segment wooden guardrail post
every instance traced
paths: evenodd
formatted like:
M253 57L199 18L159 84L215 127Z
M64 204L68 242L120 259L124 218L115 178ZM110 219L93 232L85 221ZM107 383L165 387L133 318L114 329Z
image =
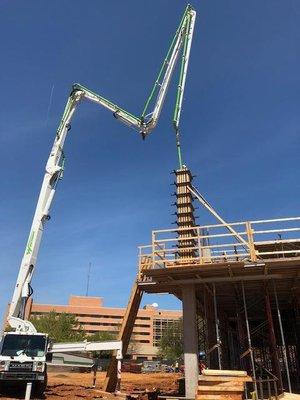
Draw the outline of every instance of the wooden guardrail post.
M155 263L155 247L156 249L155 240L155 234L152 230L152 267L154 267Z
M140 245L138 248L139 253L138 254L138 275L137 273L138 278L139 280L141 276L141 272L142 258L142 251Z
M197 229L198 249L199 256L199 260L200 264L203 264L203 258L201 245L200 232L201 234L200 229L198 225Z
M248 237L249 250L251 261L256 262L257 260L257 256L254 244L253 231L251 224L248 220L246 223L247 239Z

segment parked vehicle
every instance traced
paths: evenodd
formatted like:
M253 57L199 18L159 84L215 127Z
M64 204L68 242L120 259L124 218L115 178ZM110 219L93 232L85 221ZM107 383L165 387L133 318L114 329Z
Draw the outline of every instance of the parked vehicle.
M133 361L124 361L122 365L122 372L140 373L142 372L142 365L141 363L137 363Z
M162 366L160 361L144 361L142 367L142 372L144 373L157 372L161 372L162 370Z

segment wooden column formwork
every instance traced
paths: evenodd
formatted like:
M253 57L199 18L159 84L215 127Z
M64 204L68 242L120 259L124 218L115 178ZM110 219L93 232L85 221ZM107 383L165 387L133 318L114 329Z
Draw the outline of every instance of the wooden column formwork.
M193 196L188 188L191 187L193 178L190 170L185 167L175 171L176 181L175 180L176 192L176 217L177 215L176 223L179 228L191 228L196 226L195 221L193 201ZM187 259L196 257L197 253L196 247L197 241L191 237L198 235L192 228L191 230L178 231L178 247L177 257L183 259Z

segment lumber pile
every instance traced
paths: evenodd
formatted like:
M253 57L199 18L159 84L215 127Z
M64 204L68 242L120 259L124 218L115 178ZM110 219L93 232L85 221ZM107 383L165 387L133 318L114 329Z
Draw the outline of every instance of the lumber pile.
M279 399L288 400L300 400L300 394L296 394L284 392L284 393L279 396Z
M199 378L197 395L196 396L196 400L241 400L244 392L244 388L245 382L251 382L252 378L248 376L245 371L221 370L210 370L208 369L203 371Z

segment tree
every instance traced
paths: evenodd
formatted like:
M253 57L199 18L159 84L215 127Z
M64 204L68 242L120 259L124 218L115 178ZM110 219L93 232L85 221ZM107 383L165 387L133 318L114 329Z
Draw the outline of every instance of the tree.
M107 341L116 340L117 332L115 333L107 331L98 331L93 334L88 336L86 340L94 342L97 341L103 342L101 341ZM110 358L111 356L111 351L93 351L92 354L93 358Z
M51 339L55 342L68 342L81 341L85 339L85 333L82 328L81 325L74 315L66 313L58 313L54 310L49 313L44 315L31 317L30 320L33 324L39 333L40 332L47 333Z
M87 337L88 341L105 341L116 340L117 333L115 333L108 331L99 331L92 334Z
M159 345L159 355L165 359L173 361L180 359L183 355L183 325L182 318L178 320L168 324L168 325L162 332L162 336Z

